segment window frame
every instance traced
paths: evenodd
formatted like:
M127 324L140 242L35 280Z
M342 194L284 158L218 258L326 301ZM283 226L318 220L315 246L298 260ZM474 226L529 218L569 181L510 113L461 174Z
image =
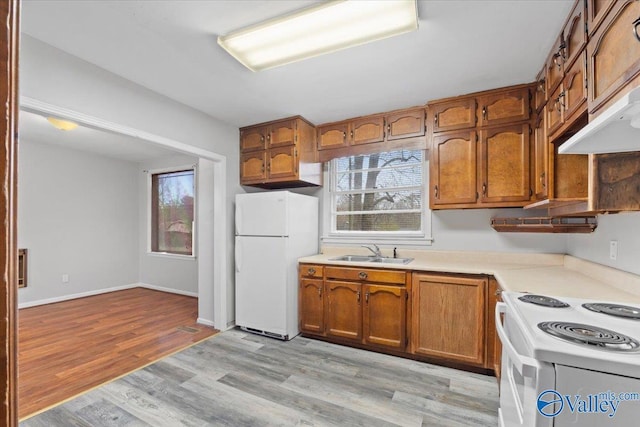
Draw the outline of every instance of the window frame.
M197 225L198 183L197 165L191 164L143 171L147 174L147 189L146 193L147 207L147 236L146 243L147 255L158 257L192 260L196 260L197 244ZM193 171L194 191L194 204L192 234L192 254L187 254L159 251L154 251L152 243L153 235L153 206L154 202L153 197L153 175L181 172L182 171Z
M340 231L336 230L335 212L336 194L334 189L337 170L335 166L337 159L333 159L325 163L323 170L325 184L323 188L323 219L322 223L323 231L321 241L325 244L366 244L370 243L383 244L392 244L396 246L408 246L412 247L429 245L433 244L432 231L431 211L429 207L429 167L428 150L422 150L423 158L421 163L423 179L422 186L423 197L422 204L422 231L386 231L382 232L360 231Z

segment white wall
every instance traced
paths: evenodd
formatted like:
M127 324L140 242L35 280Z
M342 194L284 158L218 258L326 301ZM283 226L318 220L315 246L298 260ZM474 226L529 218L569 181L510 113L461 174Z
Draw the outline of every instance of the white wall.
M138 283L138 189L136 185L138 174L136 164L51 145L21 140L19 145L18 182L18 246L29 250L28 286L19 290L19 304L26 303ZM69 274L69 283L62 283L62 274Z
M578 234L570 235L568 239L568 254L594 262L606 265L632 273L640 274L640 212L627 212L623 213L597 216L598 226L592 234ZM609 255L609 242L615 239L618 243L618 251L617 260L610 260Z
M21 40L20 65L21 95L105 120L145 131L217 153L226 157L227 206L227 219L225 224L226 236L217 236L228 240L226 259L227 271L227 295L233 294L233 202L235 194L244 190L239 186L239 157L238 128L219 121L203 113L156 93L38 40L23 34ZM233 320L233 307L228 305L228 321Z
M149 174L144 171L149 171L197 164L197 159L189 156L178 155L170 157L151 161L140 164L138 169L139 179L139 243L139 277L141 283L157 287L169 289L192 295L198 295L198 283L197 274L198 258L190 258L156 255L148 253L149 231L149 201L150 197L148 185ZM200 191L207 190L197 188L196 201L197 205Z

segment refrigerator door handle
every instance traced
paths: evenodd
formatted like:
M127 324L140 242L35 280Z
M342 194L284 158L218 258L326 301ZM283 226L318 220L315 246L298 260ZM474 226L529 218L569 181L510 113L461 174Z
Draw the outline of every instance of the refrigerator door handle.
M236 272L240 272L241 266L241 255L240 257L241 252L240 243L241 239L236 239L235 246L235 268Z
M241 235L241 217L242 219L241 210L241 206L242 204L237 202L236 204L235 219L235 227L236 235Z

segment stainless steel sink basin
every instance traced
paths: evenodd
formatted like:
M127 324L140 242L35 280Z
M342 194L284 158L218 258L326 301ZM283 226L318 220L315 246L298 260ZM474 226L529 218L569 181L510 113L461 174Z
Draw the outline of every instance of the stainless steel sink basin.
M367 262L382 263L403 264L407 264L413 260L413 258L404 258L382 257L371 256L357 255L344 255L329 259L335 261L358 262Z

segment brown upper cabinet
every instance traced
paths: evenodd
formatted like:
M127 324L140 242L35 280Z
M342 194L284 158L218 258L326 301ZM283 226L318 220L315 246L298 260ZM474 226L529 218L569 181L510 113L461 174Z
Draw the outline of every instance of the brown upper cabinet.
M588 83L586 65L586 53L583 51L580 57L568 68L561 85L556 88L549 98L547 112L547 131L549 138L553 141L559 136L563 134L565 130L572 126L581 115L586 112L587 88Z
M604 18L607 14L611 8L616 2L616 0L587 0L587 26L589 38L596 31Z
M587 35L585 15L585 5L584 0L578 0L575 4L563 29L562 35L563 39L563 48L561 53L563 66L565 72L579 57L586 45L587 41Z
M491 128L480 131L481 150L480 163L480 202L485 203L514 202L528 202L532 196L529 183L530 177L530 165L529 161L530 149L530 124L521 124Z
M240 185L249 185L264 188L282 188L321 185L322 181L321 164L317 161L316 144L316 131L314 126L300 116L242 128L240 132Z
M333 158L370 153L374 151L388 151L400 148L426 148L425 107L415 107L390 112L355 118L348 120L318 125L317 130L317 148L320 161L327 161Z
M522 87L513 90L491 92L478 97L478 105L480 116L480 120L479 125L483 127L528 120L531 113L531 93L528 87Z
M477 120L476 112L477 104L475 97L469 97L446 101L429 103L428 109L434 121L433 130L434 133L439 132L473 128L476 126Z
M538 74L536 78L536 84L534 92L534 103L536 112L539 112L546 103L548 94L547 91L545 79L545 68L543 68Z
M349 138L352 144L365 144L369 143L382 142L385 136L384 125L384 116L370 116L351 121L351 126Z
M548 57L545 64L545 76L546 92L549 96L560 84L564 75L563 68L563 40L561 34L556 40Z
M318 150L324 150L362 144L374 143L407 138L425 136L425 111L423 107L419 107L390 113L362 117L340 122L325 124L318 126Z
M609 105L633 87L640 85L640 39L634 34L634 30L640 32L637 21L640 17L640 1L626 0L620 0L608 7L602 5L602 10L607 10L595 32L591 36L587 48L588 71L590 77L588 95L588 107L590 115L597 114L603 110L602 106Z
M432 102L428 106L429 115L434 117L433 135L431 139L430 162L430 209L482 208L493 207L522 207L531 200L530 175L531 128L530 124L532 96L537 83L498 89L460 97ZM457 130L444 132L440 130L453 128Z

